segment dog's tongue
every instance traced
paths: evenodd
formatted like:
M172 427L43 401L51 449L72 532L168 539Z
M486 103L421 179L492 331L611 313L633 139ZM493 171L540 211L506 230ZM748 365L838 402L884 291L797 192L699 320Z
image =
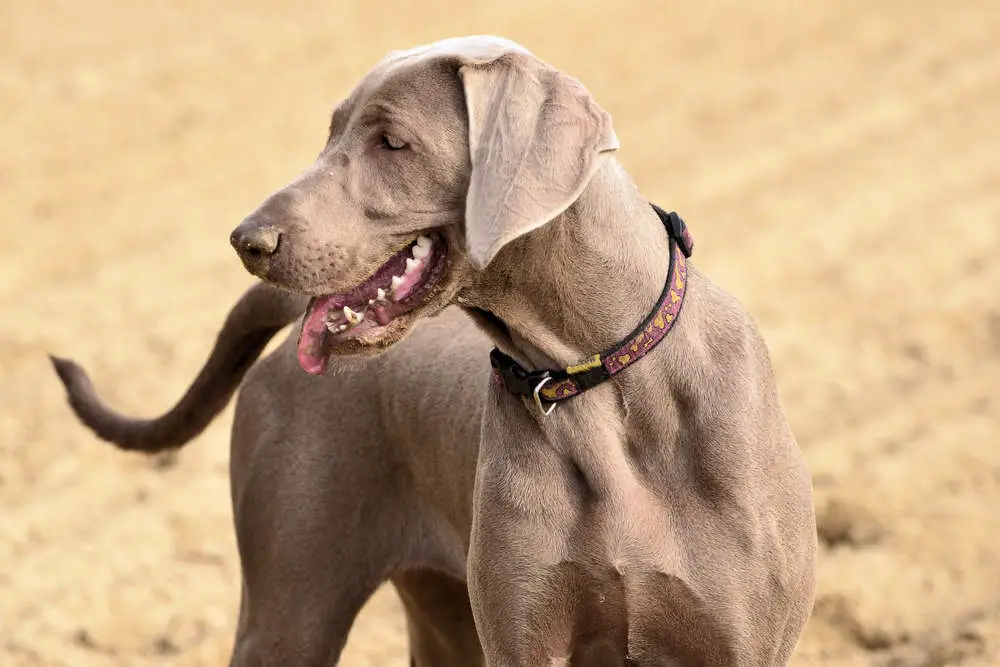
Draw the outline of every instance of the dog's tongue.
M297 355L299 363L303 370L310 374L321 375L325 372L328 362L328 358L323 349L323 341L326 330L326 321L327 315L338 299L343 299L338 295L313 298L309 305L303 323L298 342Z

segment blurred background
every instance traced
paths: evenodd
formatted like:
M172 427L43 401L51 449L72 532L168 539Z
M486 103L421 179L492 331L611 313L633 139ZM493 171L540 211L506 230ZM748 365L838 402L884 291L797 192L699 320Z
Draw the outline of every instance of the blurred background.
M1000 207L1000 8L996 1L705 2L505 0L501 2L352 2L0 0L0 609L0 666L218 666L227 662L236 618L239 572L230 520L227 469L231 408L170 467L114 451L77 426L44 354L50 351L82 361L109 403L140 416L169 407L199 368L232 301L251 283L226 241L234 224L310 162L324 144L329 111L385 52L464 33L494 33L513 38L585 83L614 118L623 162L648 198L680 212L694 230L699 267L746 303L769 342L785 405L814 475L821 547L818 602L794 661L795 666L992 667L1000 663ZM352 634L344 666L404 666L405 635L393 592L383 589L367 606Z

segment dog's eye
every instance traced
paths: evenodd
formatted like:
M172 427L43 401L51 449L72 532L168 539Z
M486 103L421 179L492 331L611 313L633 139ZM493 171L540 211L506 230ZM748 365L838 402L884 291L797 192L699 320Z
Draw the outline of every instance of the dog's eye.
M405 142L403 142L388 134L383 134L381 137L381 143L382 147L388 150L400 150L406 146Z

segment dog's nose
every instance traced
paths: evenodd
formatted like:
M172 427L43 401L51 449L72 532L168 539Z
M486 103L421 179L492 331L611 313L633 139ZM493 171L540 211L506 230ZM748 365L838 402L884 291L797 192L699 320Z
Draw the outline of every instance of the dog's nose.
M281 234L273 225L257 223L249 219L239 225L230 235L230 242L236 251L247 270L258 277L265 277L270 259L278 249Z
M265 224L261 225L256 224L245 226L241 224L231 233L230 242L240 255L245 253L254 256L268 256L274 253L278 246L280 234L273 226Z

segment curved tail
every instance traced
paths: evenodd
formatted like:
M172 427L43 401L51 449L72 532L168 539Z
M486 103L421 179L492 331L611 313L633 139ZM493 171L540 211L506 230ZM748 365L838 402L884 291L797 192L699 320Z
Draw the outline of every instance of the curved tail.
M309 298L286 292L259 282L246 291L229 312L209 357L183 397L169 411L158 417L150 419L130 418L115 411L100 399L84 369L71 360L50 356L56 372L65 386L69 403L79 420L100 438L124 450L154 453L179 448L202 432L219 412L226 406L245 374L256 361L269 341L285 326L295 321L305 310Z

